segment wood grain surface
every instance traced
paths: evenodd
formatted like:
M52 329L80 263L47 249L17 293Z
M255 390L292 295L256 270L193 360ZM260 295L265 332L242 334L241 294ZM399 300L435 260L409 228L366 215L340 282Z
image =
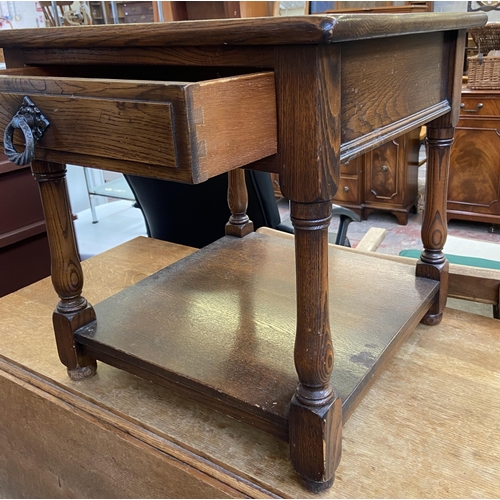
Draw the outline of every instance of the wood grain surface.
M193 136L191 140L196 144L191 151L192 156L197 159L198 177L200 181L271 155L277 152L277 133L276 94L273 73L261 73L252 75L234 77L204 82L189 87L188 94L190 128Z
M379 40L375 43L367 40L358 41L342 45L342 69L341 80L342 102L342 143L346 143L366 134L386 126L434 106L447 99L448 63L448 47L443 42L445 33L430 33L419 35L411 35L394 39ZM376 103L372 102L374 93L378 96ZM411 87L411 92L406 91Z
M449 296L455 298L493 305L499 304L500 278L500 271L492 269L485 269L474 267L455 264L449 264ZM380 253L360 248L355 249L339 246L336 251L350 253L354 252L372 257L374 259L381 259L387 261L397 262L415 266L417 259ZM261 227L256 232L282 238L293 239L293 235L265 227Z
M275 64L277 109L279 126L279 148L278 159L280 179L280 188L284 196L293 201L305 203L313 203L332 199L337 190L340 172L339 152L341 136L340 51L336 46L288 46L276 48L276 59Z
M464 89L461 101L460 119L457 126L454 144L452 148L450 162L450 175L448 191L447 218L469 220L495 224L500 222L500 165L498 160L500 120L500 104L498 91L476 91Z
M178 66L190 65L195 66L226 66L272 68L274 56L273 47L245 46L235 46L224 45L220 46L174 47L148 47L148 51L135 47L103 47L98 50L82 48L54 49L49 48L27 49L22 50L23 62L30 65L51 64L140 64L144 65L155 64L170 64Z
M75 47L156 46L174 45L187 46L228 44L241 45L310 44L339 42L367 38L391 37L395 35L435 31L465 29L471 27L481 26L487 22L487 16L483 13L433 13L396 15L384 14L368 14L320 15L293 17L277 17L192 21L184 21L180 23L162 23L134 25L117 25L49 28L44 30L43 36L33 37L30 29L20 29L0 33L0 47L5 48L15 47L17 49L48 46L63 48Z
M447 309L442 323L434 327L417 326L343 428L343 455L333 488L319 495L308 494L300 486L289 461L286 444L262 432L182 398L165 389L111 367L101 364L97 376L83 383L71 382L58 360L49 317L57 300L48 278L0 300L1 397L4 404L0 434L0 491L6 497L131 496L234 496L302 498L397 498L500 497L498 447L500 432L494 416L498 413L500 334L495 320ZM85 294L94 304L193 250L141 237L82 263L86 276ZM62 432L71 437L72 449L63 453L58 448ZM77 451L91 450L91 462Z
M141 77L156 81L135 80L139 71L133 67L110 70L68 67L63 74L76 77L55 77L61 70L57 68L33 69L34 76L23 76L18 69L10 76L8 71L0 76L0 130L5 128L21 104L24 95L28 95L42 111L51 124L36 150L37 158L45 158L64 153L93 157L92 164L76 163L81 165L106 167L109 162L118 161L124 165L122 171L127 172L127 164L133 170L136 164L145 164L143 174L147 175L149 165L165 167L164 178L177 179L199 183L208 178L266 157L276 152L277 143L274 79L272 72L216 79L207 82L195 83L178 81L182 76L197 77L166 69L141 72ZM168 77L175 78L174 82L158 81ZM169 176L169 169L180 169L181 173L175 171ZM22 136L15 142L23 144ZM44 72L51 76L38 76Z
M36 147L65 152L102 156L123 161L129 159L140 162L173 166L177 165L172 127L172 107L170 103L159 103L104 99L58 97L40 93L29 95L52 125ZM2 93L0 109L0 127L4 129L22 102L22 95ZM146 137L151 141L146 143Z
M248 421L254 416L272 423L270 431L286 439L288 406L295 389L297 378L293 357L295 334L295 287L293 253L293 241L254 234L241 239L227 237L97 305L97 329L79 330L77 339L101 360L100 350L108 362L118 362L129 370L131 357L135 356L142 375L162 377L205 395L217 396L215 405ZM331 331L336 355L331 384L343 399L345 417L351 413L358 397L386 358L424 314L437 289L434 281L415 279L413 266L389 264L354 254L337 254L331 245L330 250L330 307L332 318ZM358 299L357 307L352 306L346 290L365 286L369 282L371 291ZM377 314L385 311L386 321L380 322ZM371 298L385 295L383 303Z

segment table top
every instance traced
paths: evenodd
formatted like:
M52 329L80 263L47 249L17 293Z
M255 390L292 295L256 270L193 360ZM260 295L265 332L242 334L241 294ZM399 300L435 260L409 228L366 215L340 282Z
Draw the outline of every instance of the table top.
M75 47L157 46L236 45L326 44L356 40L387 37L428 32L465 29L484 25L487 20L487 15L483 13L418 13L414 14L355 14L252 18L219 20L183 21L164 23L153 23L52 28L8 30L0 31L0 47L32 48L48 46L53 47Z

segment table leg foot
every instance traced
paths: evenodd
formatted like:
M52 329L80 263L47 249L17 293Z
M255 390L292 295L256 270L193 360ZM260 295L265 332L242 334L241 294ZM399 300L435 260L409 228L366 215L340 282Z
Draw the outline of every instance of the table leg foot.
M289 418L290 453L292 464L300 476L301 484L311 492L319 492L329 488L334 482L335 471L340 461L342 446L342 407L340 398L336 397L328 403L322 406L310 406L300 402L295 395L291 402Z
M441 321L443 317L443 312L435 314L427 313L420 322L422 323L429 326L433 326L438 325Z
M90 377L95 374L97 366L96 361L88 355L82 353L74 339L74 334L78 329L91 323L96 320L96 316L93 307L89 304L81 297L85 302L84 307L77 311L73 312L64 312L60 311L61 303L53 314L53 322L58 352L60 360L67 368L69 376L73 380L80 380Z
M73 369L68 369L67 371L69 376L71 380L75 381L79 381L84 380L91 377L96 374L97 368L97 363L95 360L92 364L84 367L80 367Z
M317 482L309 480L302 478L300 480L301 485L307 490L313 493L320 493L330 488L333 484L335 475L329 480L324 482Z
M435 326L441 322L446 304L448 288L449 267L449 263L444 259L444 255L441 254L442 258L445 261L435 264L429 264L421 259L426 259L427 253L424 251L421 257L420 261L418 261L416 271L416 276L432 279L440 282L440 288L435 300L424 317L422 318L421 323L431 326Z

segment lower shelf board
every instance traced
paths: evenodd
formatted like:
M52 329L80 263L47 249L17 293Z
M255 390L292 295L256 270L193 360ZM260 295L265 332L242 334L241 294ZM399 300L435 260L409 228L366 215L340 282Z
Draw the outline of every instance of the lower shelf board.
M240 420L249 423L288 440L288 407L297 383L293 357L296 319L294 241L253 233L243 238L225 237L96 305L97 322L81 329L75 335L77 343L95 358L186 394ZM348 417L382 367L427 311L439 287L438 282L416 277L412 266L338 250L332 245L329 251L330 321L335 357L332 383L343 402L344 420Z

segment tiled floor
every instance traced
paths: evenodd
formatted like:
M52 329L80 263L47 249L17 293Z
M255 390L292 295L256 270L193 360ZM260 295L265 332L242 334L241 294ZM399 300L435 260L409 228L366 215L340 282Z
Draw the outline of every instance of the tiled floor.
M146 236L146 229L142 212L137 208L133 208L133 202L121 200L99 205L96 208L99 223L93 224L90 209L88 209L78 213L74 224L80 255L83 260L117 246L138 236Z

